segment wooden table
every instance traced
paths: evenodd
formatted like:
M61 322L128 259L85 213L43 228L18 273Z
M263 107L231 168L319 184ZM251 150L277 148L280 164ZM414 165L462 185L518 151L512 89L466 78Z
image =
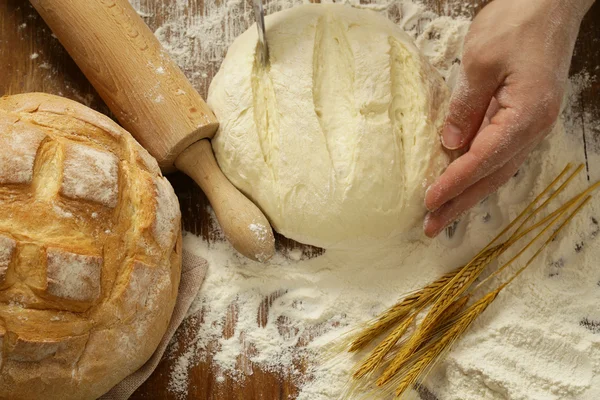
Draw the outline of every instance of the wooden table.
M81 102L97 110L109 114L105 105L32 7L24 0L0 0L0 95L38 91L61 95ZM290 377L263 371L242 358L239 363L254 372L241 383L228 378L219 384L210 359L191 368L189 386L187 398L201 400L222 400L235 399L246 400L261 399L270 400L295 398L298 390ZM589 124L586 115L593 115L596 122L600 117L600 14L599 1L585 19L577 45L572 66L572 74L588 71L595 82L580 95L580 115L585 127L585 143L588 148L600 149L600 127ZM206 210L207 201L201 191L187 177L175 174L171 179L179 196L183 212L185 229L201 236L207 241L220 240ZM166 389L173 363L173 359L166 359L161 363L153 376L134 394L133 399L173 399L180 398ZM137 4L142 10L150 10L145 20L155 30L172 13L182 11L173 6L178 0L136 0ZM452 13L470 16L477 12L487 1L477 0L423 0L438 14ZM209 84L219 65L224 54L219 54L203 74L185 71L201 94L206 97ZM194 332L194 326L202 318L194 318L185 323L176 339L179 343L175 354L182 352L190 338L185 332ZM302 248L305 254L313 256L319 253L318 249L303 246L278 236L277 245L279 249ZM201 15L204 8L204 1L221 3L221 0L190 0L185 12L191 15ZM233 307L228 314L228 323L223 333L226 338L233 335L232 326L236 318L236 311ZM240 29L244 29L252 21L242 21ZM252 7L251 2L247 0L247 7Z

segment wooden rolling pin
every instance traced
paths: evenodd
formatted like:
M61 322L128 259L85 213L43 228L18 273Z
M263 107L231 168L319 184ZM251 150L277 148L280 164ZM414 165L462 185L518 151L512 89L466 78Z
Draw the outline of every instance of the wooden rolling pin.
M261 261L269 259L274 253L274 237L269 222L261 211L231 184L218 167L209 140L219 127L215 116L179 68L170 58L161 45L127 0L30 0L34 6L124 127L156 158L164 171L179 169L194 179L206 194L227 238L238 251L249 258Z

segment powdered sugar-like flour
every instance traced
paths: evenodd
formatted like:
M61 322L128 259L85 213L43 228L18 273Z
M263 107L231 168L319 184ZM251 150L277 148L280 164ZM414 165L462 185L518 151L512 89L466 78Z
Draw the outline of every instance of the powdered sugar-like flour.
M267 264L256 263L240 257L226 242L209 244L190 234L184 237L185 249L208 259L210 266L206 281L190 312L194 319L202 309L202 320L171 374L171 390L182 395L186 393L189 368L210 354L219 373L243 379L252 369L237 356L245 352L252 362L267 370L279 371L291 375L301 388L300 400L326 400L339 398L349 378L349 371L358 359L345 354L333 358L327 353L333 341L390 306L404 293L415 289L471 258L570 162L581 163L584 159L582 123L600 129L590 116L576 119L574 109L580 90L591 82L584 74L573 78L563 114L563 121L537 149L510 182L462 218L453 237L387 244L375 249L357 249L352 252L327 251L323 256L308 259L299 251L278 254ZM508 287L456 345L448 356L430 375L426 384L428 390L440 400L497 399L600 399L600 270L596 262L600 254L599 201L594 200L548 248L527 271ZM238 0L223 2L205 1L203 13L184 23L174 18L166 21L155 33L189 77L201 79L206 71L214 71L220 63L228 45L252 20L250 3ZM453 86L469 21L437 16L422 5L405 0L380 0L368 5L361 5L388 16L413 35L419 47ZM600 156L588 145L589 174L592 182L600 177ZM276 0L268 3L267 13L300 4L300 0ZM585 173L570 188L570 196L588 185ZM224 323L236 319L234 331L223 336ZM179 0L174 7L186 8L187 1ZM308 370L301 369L300 359L307 359Z

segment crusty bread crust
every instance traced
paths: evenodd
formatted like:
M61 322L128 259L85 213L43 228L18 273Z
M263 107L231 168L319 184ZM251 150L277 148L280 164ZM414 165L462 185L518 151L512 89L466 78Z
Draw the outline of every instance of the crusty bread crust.
M181 218L178 201L169 183L162 175L155 160L124 130L107 117L73 101L45 94L34 93L0 98L0 399L95 399L143 365L154 352L166 330L175 304L181 269Z

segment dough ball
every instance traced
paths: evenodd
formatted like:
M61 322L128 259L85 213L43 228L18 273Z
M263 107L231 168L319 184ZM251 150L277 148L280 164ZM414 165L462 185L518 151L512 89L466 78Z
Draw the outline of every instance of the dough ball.
M426 188L443 170L449 162L439 140L449 94L443 79L421 55L410 37L391 21L373 12L342 5L305 5L268 16L266 22L271 64L265 68L259 64L256 54L257 34L255 25L235 40L210 88L208 101L220 121L220 128L212 143L220 166L228 178L263 210L277 231L296 241L325 248L345 248L385 240L405 233L420 224L425 214L424 197Z

